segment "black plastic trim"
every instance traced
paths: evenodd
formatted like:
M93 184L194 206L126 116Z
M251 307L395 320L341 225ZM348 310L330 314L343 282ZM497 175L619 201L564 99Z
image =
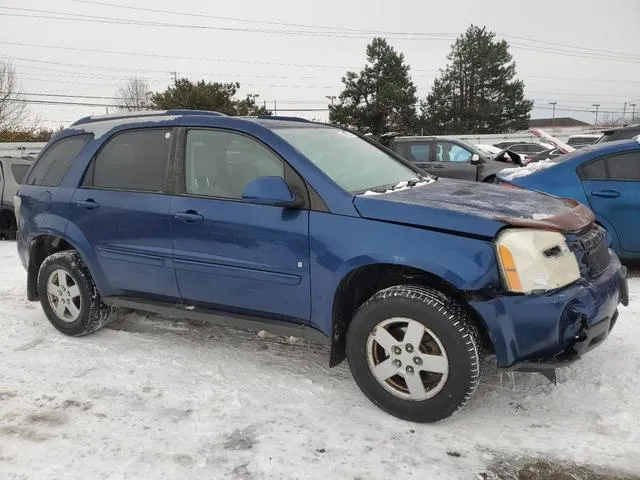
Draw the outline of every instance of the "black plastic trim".
M105 304L118 307L144 311L170 317L176 317L209 322L225 326L246 330L256 331L265 330L278 335L302 337L317 343L328 344L331 340L321 332L309 326L260 316L239 314L230 312L224 312L200 307L154 301L144 301L128 297L107 297L103 299Z

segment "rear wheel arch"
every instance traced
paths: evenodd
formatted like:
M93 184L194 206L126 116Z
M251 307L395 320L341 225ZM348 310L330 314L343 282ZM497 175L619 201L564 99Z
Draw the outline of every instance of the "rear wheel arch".
M455 300L465 309L477 331L482 350L493 351L493 346L489 336L487 325L474 309L469 306L464 293L453 285L440 277L430 272L420 269L403 265L383 263L360 266L348 273L340 282L334 296L332 315L330 366L336 366L346 358L346 334L352 319L358 308L378 292L384 289L399 285L410 284L430 288L441 292Z
M27 294L28 300L33 301L39 300L39 295L37 283L38 275L40 267L46 258L56 253L71 250L76 251L82 258L82 253L73 242L59 235L49 234L42 234L33 238L29 244L29 263L27 269Z

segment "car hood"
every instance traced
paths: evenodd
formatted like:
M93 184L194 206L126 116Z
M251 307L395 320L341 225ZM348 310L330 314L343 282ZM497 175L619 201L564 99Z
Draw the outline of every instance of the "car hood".
M523 189L497 185L439 178L436 182L417 187L381 194L355 196L354 205L362 217L372 219L412 225L431 229L462 233L467 235L492 238L505 225L536 228L565 232L575 232L583 229L595 221L592 211L573 200L562 199L549 195Z

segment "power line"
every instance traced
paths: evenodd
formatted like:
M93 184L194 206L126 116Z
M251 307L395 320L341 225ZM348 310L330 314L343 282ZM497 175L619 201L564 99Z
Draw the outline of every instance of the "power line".
M313 25L272 21L247 19L209 15L196 12L183 12L172 10L166 10L137 7L133 6L86 0L71 0L72 2L105 6L133 10L175 15L203 18L250 23L300 28L330 30L331 31L348 32L375 35L376 34L384 35L388 34L399 35L405 34L405 32L393 32L342 27L337 27L318 25ZM425 33L422 35L437 36L446 36L457 35L454 33Z
M341 65L319 65L309 64L287 63L271 62L265 61L229 59L214 58L171 55L114 50L94 49L74 47L66 47L31 43L17 42L0 41L0 44L8 45L33 47L57 50L74 51L94 53L103 53L113 55L158 58L166 60L171 59L207 61L226 63L233 63L257 65L270 65L292 67L304 67L338 69L348 69L352 67Z
M15 11L35 12L27 14L0 14L0 16L35 18L58 20L127 25L205 30L213 30L248 33L254 33L316 37L343 38L370 38L371 32L365 35L350 33L341 34L334 31L326 33L315 31L289 30L276 30L219 26L186 24L150 21L134 20L112 17L106 17L45 10L8 7L0 7L0 8ZM513 48L527 50L547 54L631 63L640 63L640 56L623 53L607 53L593 49L587 49L575 46L563 47L563 44L526 39L534 45L514 42L510 44ZM455 34L426 34L419 33L402 33L400 37L394 38L405 40L454 40ZM554 44L560 46L553 48L545 47L544 44ZM36 14L41 12L47 15Z
M194 12L183 12L179 11L137 7L106 2L87 0L70 0L76 3L90 4L110 7L124 9L157 13L203 18L250 23L312 29L318 29L327 30L335 32L345 32L358 33L372 35L401 35L428 37L439 36L441 37L458 36L454 33L440 33L387 31L318 25L279 22L275 21L256 20L228 17L217 16ZM500 37L510 38L544 45L548 45L573 49L579 51L628 57L640 59L639 55L616 51L591 48L544 40L540 40L524 37L497 33Z
M85 106L94 107L124 108L124 105L103 103L83 102L62 101L52 100L41 100L24 98L26 99L8 99L4 101L19 103L35 104L56 105ZM301 112L324 111L329 111L329 108L313 108L305 109L301 108L287 109L281 109L277 109L282 112Z
M100 65L96 65L60 62L48 60L31 59L31 58L3 55L4 58L10 60L14 63L22 61L32 63L70 67L95 70L101 70L117 72L125 72L146 73L150 72L166 74L168 70L128 67L111 67ZM320 79L321 77L317 75L306 76L290 75L235 74L222 73L216 72L181 72L185 75L204 76L211 76L249 78L262 78L285 79L293 78L300 79ZM530 78L591 82L623 84L640 84L639 80L620 80L602 79L582 77L567 77L547 76L520 74L520 77ZM57 69L49 69L42 67L33 67L28 65L21 68L37 68L41 70L63 73L75 76L85 76L84 74ZM121 77L103 75L99 77L95 75L86 75L87 78L99 78L104 79L125 80ZM417 75L414 77L420 77L424 75Z
M23 18L31 18L81 22L152 27L175 28L197 30L211 30L218 31L283 35L345 39L357 39L370 38L372 34L325 32L297 30L278 30L238 27L203 25L136 20L113 17L107 17L92 15L86 15L55 11L12 7L0 7L0 9L15 11L30 12L25 14L15 13L0 13L0 16ZM445 34L448 36L438 36L419 38L423 40L449 41L455 39L455 34ZM404 39L404 37L395 39Z
M115 100L119 100L119 97L105 96L78 95L59 94L41 93L21 92L21 95L31 96L54 97L70 98L85 99L98 99ZM10 94L13 92L4 92L0 91L0 95L6 94Z

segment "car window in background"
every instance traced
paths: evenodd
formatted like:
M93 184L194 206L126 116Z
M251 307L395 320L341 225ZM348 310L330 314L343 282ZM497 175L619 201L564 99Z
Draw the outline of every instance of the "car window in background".
M31 165L26 165L16 164L11 166L11 171L16 183L21 184L22 184L30 166Z
M399 142L396 148L398 154L410 161L416 163L425 163L431 161L431 143L427 143L421 142L422 143Z
M442 162L466 162L470 161L473 154L471 151L451 142L437 142L436 148L437 150L437 155L436 160Z
M37 162L24 183L29 185L48 186L59 186L64 177L75 159L85 146L91 140L91 135L74 135L76 136L66 137L59 140L49 147L37 161Z
M417 178L419 174L394 157L390 155L354 134L347 131L332 127L280 127L272 130L305 156L337 184L351 193L359 193L377 187L394 185L400 182Z
M93 160L84 180L84 186L108 189L147 192L159 192L164 190L167 180L167 169L169 158L171 131L166 129L145 129L124 132L117 135L108 141Z

